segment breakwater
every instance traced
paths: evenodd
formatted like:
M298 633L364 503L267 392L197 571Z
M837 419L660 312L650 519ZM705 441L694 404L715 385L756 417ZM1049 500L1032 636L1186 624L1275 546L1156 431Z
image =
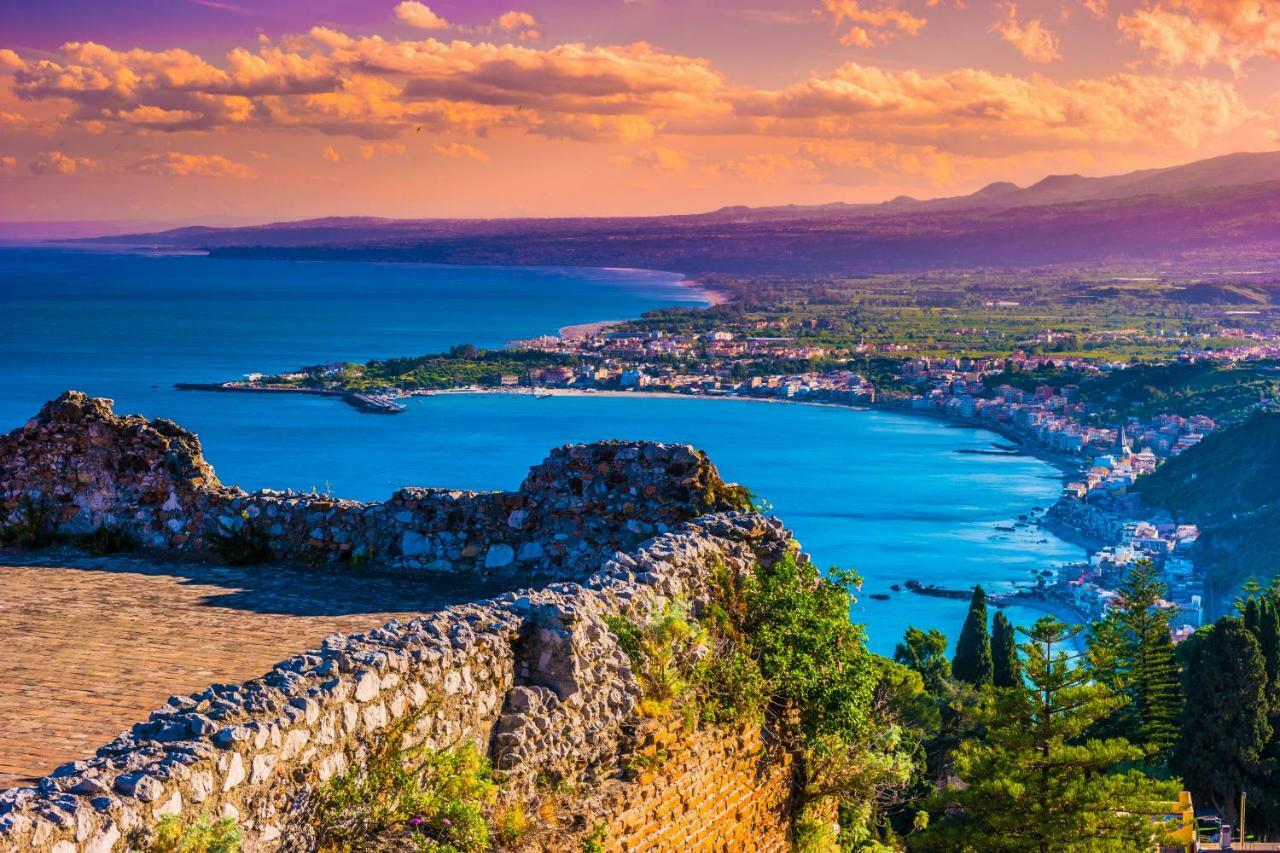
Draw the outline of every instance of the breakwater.
M246 385L227 383L175 383L174 388L181 391L199 391L231 393L280 394L296 394L338 398L360 412L370 414L399 414L405 412L405 407L394 399L386 395L340 390L288 386Z
M455 530L475 551L452 570L508 569L521 564L513 535L564 545L561 561L538 562L538 571L561 574L556 582L327 641L282 661L259 678L175 697L91 756L59 767L33 786L0 791L0 849L62 853L129 849L166 815L236 818L253 850L306 850L313 845L306 809L318 785L363 763L374 738L407 720L410 742L440 748L475 742L506 775L503 790L535 815L557 789L578 792L564 807L577 813L555 844L573 850L596 825L608 826L606 849L713 849L726 843L785 850L793 805L794 759L757 727L705 730L674 747L670 773L637 772L635 757L672 745L673 735L644 724L634 713L641 693L628 659L603 620L611 614L645 622L679 599L699 612L712 596L717 566L747 573L798 549L780 522L728 507L736 493L696 450L661 445L612 443L559 448L513 493L457 493L416 490L406 504L340 506L328 498L243 493L220 485L192 435L171 423L114 415L108 402L69 393L48 406L28 426L0 441L0 483L10 524L39 499L61 531L114 522L153 536L150 546L203 551L187 528L202 521L226 525L221 514L238 505L242 519L270 518L265 508L299 502L285 516L319 514L328 531L366 532L387 543L410 533L434 538ZM328 555L353 552L364 541L356 534L347 550L286 538L283 523L271 546L284 556L301 546ZM351 528L334 518L358 518L370 507L381 520L408 511L414 517ZM664 841L652 833L668 823L678 831ZM438 515L417 515L422 496Z

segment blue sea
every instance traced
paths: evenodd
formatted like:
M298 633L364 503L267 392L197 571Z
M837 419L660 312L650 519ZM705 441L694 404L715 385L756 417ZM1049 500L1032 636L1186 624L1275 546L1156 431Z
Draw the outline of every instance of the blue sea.
M469 267L404 264L234 260L133 251L0 247L0 431L19 427L47 400L70 388L116 399L118 411L170 418L197 432L222 481L246 487L318 489L360 499L382 499L404 484L509 490L556 444L611 438L689 442L707 451L727 479L744 483L774 508L817 562L856 569L866 580L854 616L866 624L871 648L889 654L909 623L958 634L966 604L890 590L907 579L960 588L978 581L997 591L1040 570L1083 557L1080 550L1035 528L1000 531L1034 506L1047 507L1060 491L1057 470L1034 458L957 452L990 449L998 435L887 412L730 400L442 394L413 400L400 417L368 417L337 401L318 398L177 392L172 383L215 381L317 363L437 352L459 343L493 347L513 339L553 333L565 325L630 317L665 306L705 304L706 295L669 273L629 270ZM1014 623L1030 624L1038 613L1012 607Z

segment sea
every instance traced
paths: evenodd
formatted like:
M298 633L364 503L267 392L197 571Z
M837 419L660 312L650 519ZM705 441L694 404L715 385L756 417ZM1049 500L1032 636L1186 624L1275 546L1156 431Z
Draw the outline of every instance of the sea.
M243 260L137 249L0 246L0 433L21 426L47 401L68 388L115 399L117 412L169 418L196 432L221 480L244 488L316 489L345 497L379 501L404 485L510 490L555 445L603 439L644 439L692 444L706 451L727 480L743 483L785 521L805 549L821 565L855 569L864 580L852 617L865 625L870 649L889 655L907 627L939 628L953 641L964 619L966 603L893 589L911 579L954 589L980 582L993 593L1085 556L1080 549L1018 518L1052 503L1060 492L1060 472L1033 456L1000 454L1001 437L987 431L886 411L724 399L446 394L413 398L402 416L370 416L332 399L303 396L218 394L174 390L176 382L213 382L316 364L438 352L463 342L489 348L583 323L628 318L663 307L707 305L709 295L671 273L621 269L474 267L392 263ZM1018 605L1007 610L1015 624L1030 625L1041 613Z

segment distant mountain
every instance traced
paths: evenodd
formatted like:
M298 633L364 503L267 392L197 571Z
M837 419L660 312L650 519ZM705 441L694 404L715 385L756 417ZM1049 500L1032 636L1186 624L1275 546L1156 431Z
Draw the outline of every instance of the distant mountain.
M904 195L878 204L831 204L808 206L791 205L759 208L724 208L721 213L732 211L737 215L747 212L766 214L832 211L931 211L997 207L1003 208L1125 198L1146 195L1163 195L1280 180L1280 151L1252 153L1237 153L1165 168L1141 170L1115 176L1085 177L1077 174L1048 176L1029 187L1021 188L1011 182L994 182L969 195L919 200Z
M652 217L467 220L459 219L392 220L373 217L336 217L236 228L195 227L105 238L108 242L207 249L226 256L401 260L461 264L508 264L647 267L687 273L882 273L944 268L1010 267L1123 260L1173 259L1202 252L1280 252L1280 153L1232 155L1182 166L1105 178L1053 176L1023 190L1006 183L991 184L969 197L921 202L903 198L879 205L758 208L731 207L704 214Z
M0 240L29 241L90 239L105 236L114 236L166 229L174 229L187 223L199 222L206 228L213 226L233 227L246 225L254 221L250 218L213 215L199 218L132 220L65 220L43 221L0 221Z

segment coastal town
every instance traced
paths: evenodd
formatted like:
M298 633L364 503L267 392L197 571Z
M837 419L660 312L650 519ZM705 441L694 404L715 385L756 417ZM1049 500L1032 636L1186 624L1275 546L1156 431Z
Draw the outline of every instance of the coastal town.
M1221 426L1209 415L1165 412L1117 417L1109 404L1084 398L1082 385L1128 370L1133 362L1061 356L1034 351L1054 337L1042 332L1003 357L905 357L892 346L817 347L796 336L755 334L766 325L727 326L696 334L676 334L604 324L566 328L558 335L511 342L503 354L520 354L522 370L500 370L471 383L423 389L401 381L379 383L369 374L375 365L324 364L277 376L249 375L242 381L186 388L227 391L298 392L339 396L363 413L402 413L404 397L442 393L520 393L538 396L579 393L685 395L886 408L988 428L1017 443L1008 452L1028 452L1048 458L1065 472L1061 497L1037 522L1087 549L1088 560L1052 569L996 599L1046 602L1064 607L1083 623L1103 617L1117 601L1117 590L1134 563L1150 560L1168 588L1167 606L1178 610L1173 624L1177 638L1187 636L1229 604L1214 600L1204 570L1191 555L1199 534L1197 526L1147 503L1134 490L1135 483ZM1222 332L1240 343L1217 349L1187 347L1176 354L1174 364L1271 364L1280 358L1280 335L1228 328ZM855 367L873 357L895 365L889 374L874 379ZM1014 385L1003 378L1057 376L1058 383ZM488 357L485 352L459 347L449 356L464 360ZM802 365L811 369L784 370L779 367Z

